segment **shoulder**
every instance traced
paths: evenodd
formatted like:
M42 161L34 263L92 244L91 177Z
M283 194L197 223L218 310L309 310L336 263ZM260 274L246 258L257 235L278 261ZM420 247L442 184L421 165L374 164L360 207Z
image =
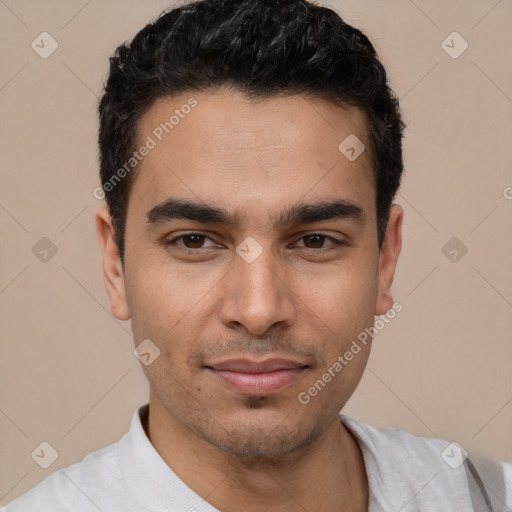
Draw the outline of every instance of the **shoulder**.
M54 512L66 512L79 510L85 512L102 510L106 496L116 496L116 506L119 506L119 496L123 495L121 487L122 483L122 472L119 462L119 449L126 436L118 442L92 452L79 462L58 470L48 476L27 492L7 505L2 512L39 512L43 510L50 510Z
M493 459L477 454L473 454L470 458L477 472L479 477L482 481L482 483L496 512L500 511L508 512L512 512L512 462Z
M442 439L422 437L396 427L375 427L345 416L341 416L342 421L363 446L369 456L378 458L380 463L394 467L399 463L403 468L404 464L411 467L430 465L443 467L447 464L443 458L443 451L448 448L450 442Z
M442 439L423 437L395 427L375 427L341 415L341 420L359 442L369 474L369 480L385 494L416 496L414 501L421 500L422 496L435 502L448 496L458 496L459 501L474 500L474 493L484 496L488 495L495 511L509 511L512 506L512 463L491 459L478 454L468 454L459 444Z

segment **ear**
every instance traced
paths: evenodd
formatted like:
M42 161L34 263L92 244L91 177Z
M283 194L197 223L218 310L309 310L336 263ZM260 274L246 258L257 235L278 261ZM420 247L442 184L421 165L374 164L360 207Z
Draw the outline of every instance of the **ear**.
M114 230L111 217L107 206L103 205L98 210L96 214L96 227L98 239L101 247L103 258L103 272L106 289L110 300L112 314L119 320L128 320L130 316L126 295L124 276L119 250L114 238Z
M375 315L382 315L392 307L394 302L391 293L391 288L399 255L401 250L402 242L402 230L403 210L401 206L393 204L391 208L388 224L379 257L378 288L375 310Z

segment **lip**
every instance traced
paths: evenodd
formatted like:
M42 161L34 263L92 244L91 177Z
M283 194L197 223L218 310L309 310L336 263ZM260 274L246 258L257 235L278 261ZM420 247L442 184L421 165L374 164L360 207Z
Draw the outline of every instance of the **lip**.
M248 396L267 396L275 394L283 390L294 382L310 367L306 363L280 358L273 358L260 361L249 359L233 359L211 364L205 367L209 371L230 389L240 394Z

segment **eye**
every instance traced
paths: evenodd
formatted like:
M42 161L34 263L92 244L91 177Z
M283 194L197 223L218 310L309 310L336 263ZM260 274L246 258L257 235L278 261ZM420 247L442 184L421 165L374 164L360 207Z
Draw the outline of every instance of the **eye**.
M202 245L207 239L213 244L209 246L217 246L210 238L203 234L199 233L185 233L164 242L167 247L174 245L181 247L188 250L201 249L206 247ZM183 244L178 243L179 240L183 241Z
M304 236L299 239L301 241L307 241L308 245L305 244L304 247L311 249L321 249L333 245L343 245L344 243L343 241L335 239L336 238L320 233L312 233ZM333 242L325 246L323 245L326 240L330 240Z
M198 252L209 247L217 247L218 245L213 242L213 240L206 235L201 233L191 232L179 235L164 242L166 247L176 246L188 252ZM324 249L330 246L339 245L337 246L344 245L344 242L333 237L322 233L313 233L302 236L299 240L305 244L298 246L308 249ZM209 240L210 245L203 245ZM332 242L325 245L326 241Z

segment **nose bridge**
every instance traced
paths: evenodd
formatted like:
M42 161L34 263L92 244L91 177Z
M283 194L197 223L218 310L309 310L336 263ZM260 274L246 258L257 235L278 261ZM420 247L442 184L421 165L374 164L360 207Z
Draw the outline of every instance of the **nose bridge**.
M272 249L269 243L257 242L253 239L246 240L237 247L237 256L233 262L234 266L228 293L224 298L223 311L223 322L242 324L254 334L263 334L269 327L278 322L291 322L293 315L293 304L290 291L286 285L286 279L279 259Z
M277 286L276 281L279 281L278 276L278 269L279 265L275 262L276 258L269 244L261 247L261 252L252 260L247 260L242 257L238 258L236 265L236 270L237 276L241 285L247 287L247 292L268 293L275 294ZM256 248L250 248L250 251L256 251ZM243 251L243 247L239 247L239 251Z

